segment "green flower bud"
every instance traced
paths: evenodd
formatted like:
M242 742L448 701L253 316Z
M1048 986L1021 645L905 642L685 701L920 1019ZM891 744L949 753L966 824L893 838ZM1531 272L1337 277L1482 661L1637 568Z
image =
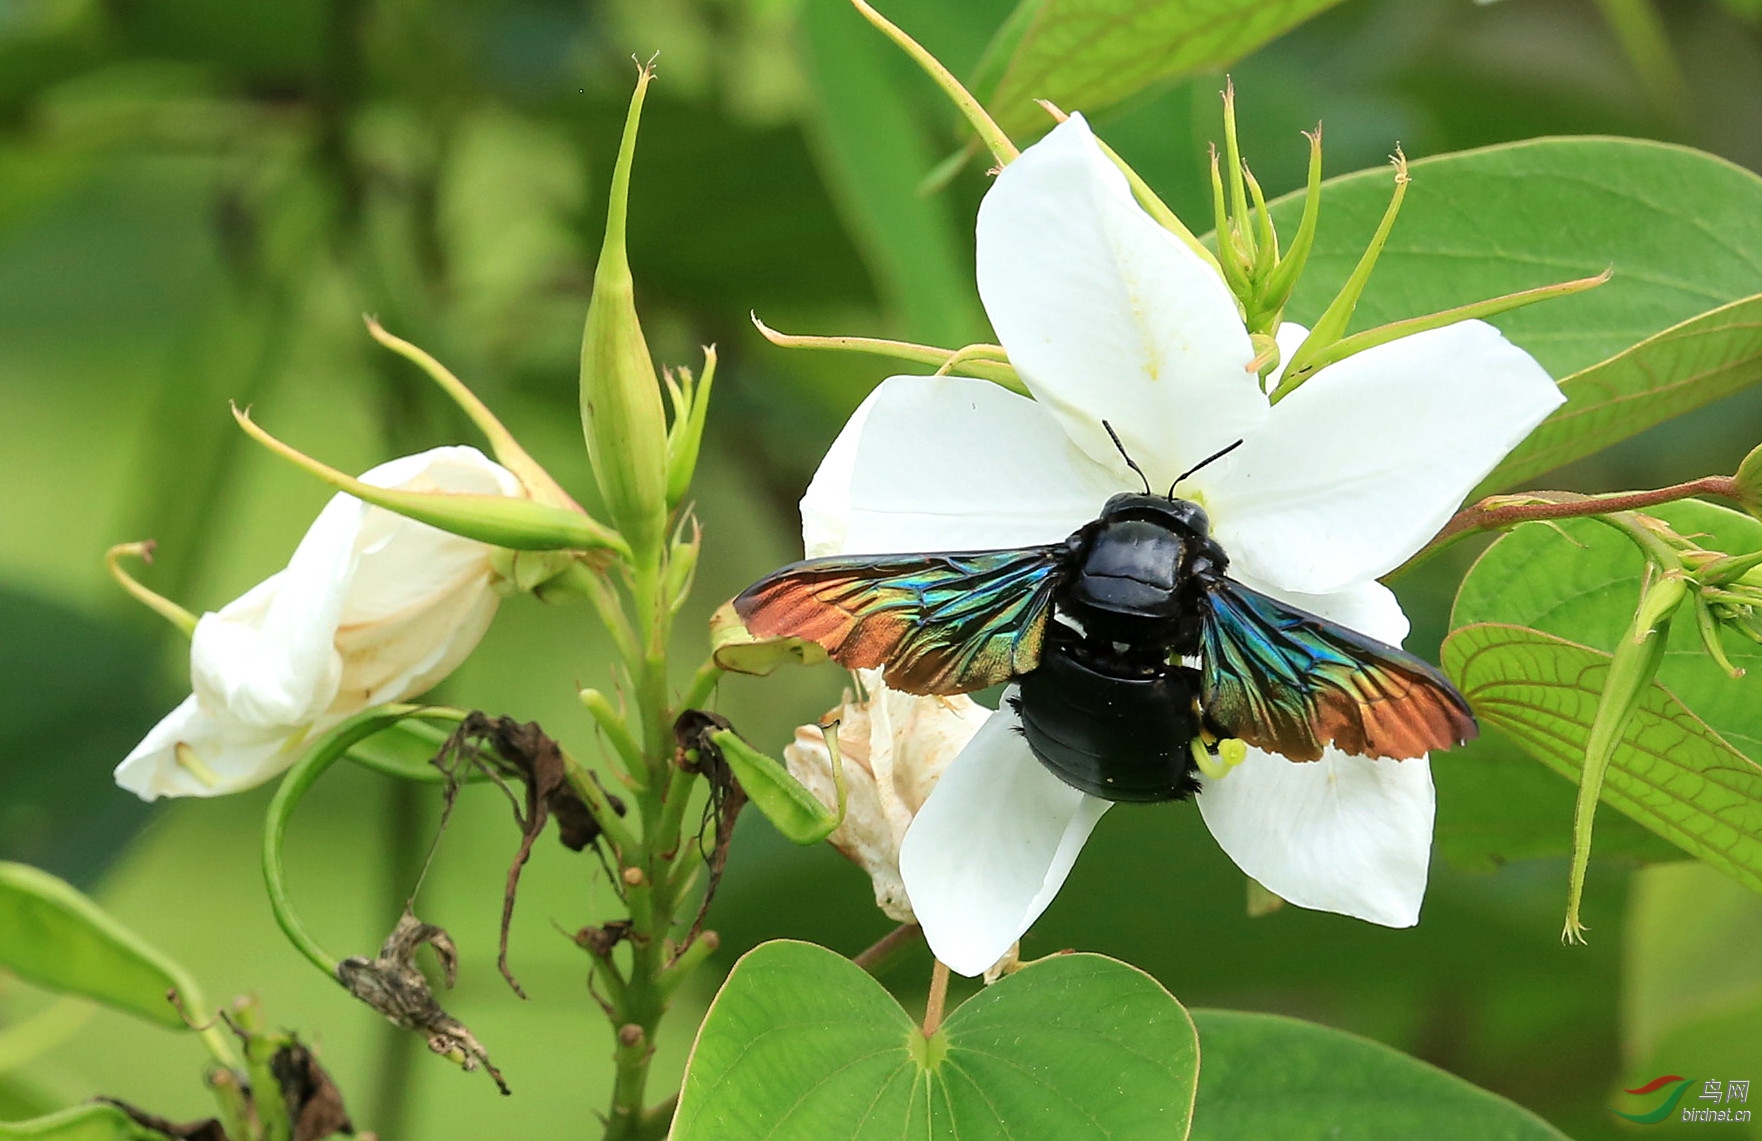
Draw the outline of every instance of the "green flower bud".
M668 454L666 421L657 374L637 316L625 242L629 180L640 113L653 70L642 67L630 105L612 181L606 228L586 320L581 356L580 402L585 439L598 486L613 521L639 559L653 560L664 535L667 511Z
M1594 815L1606 769L1637 706L1641 695L1651 684L1664 657L1671 617L1688 595L1688 578L1679 570L1661 572L1647 587L1628 630L1616 646L1588 737L1575 813L1568 908L1563 941L1584 943L1579 911L1591 844Z
M705 359L701 376L694 378L690 370L682 367L665 375L672 408L672 418L667 437L667 505L669 510L677 509L688 492L698 459L717 362L716 348L712 345L704 349Z
M836 792L836 805L830 809L795 778L781 762L754 749L731 730L718 730L710 737L752 802L779 831L794 843L808 845L827 839L845 817L847 798L844 770L837 751L836 732L827 733L825 739L831 752L831 770Z

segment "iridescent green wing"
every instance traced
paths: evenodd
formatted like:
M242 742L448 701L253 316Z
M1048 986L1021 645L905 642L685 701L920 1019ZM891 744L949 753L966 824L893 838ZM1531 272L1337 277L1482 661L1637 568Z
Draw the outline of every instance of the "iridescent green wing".
M1473 739L1479 731L1467 702L1439 670L1417 657L1252 590L1224 576L1206 581L1206 610L1203 616L1201 701L1206 715L1227 735L1295 761L1317 760L1328 743L1349 754L1385 758L1411 758Z
M980 689L1029 671L1036 666L1056 584L1067 557L1064 544L1020 549L954 553L824 558L793 564L755 583L733 601L749 632L759 637L799 637L820 644L834 660L850 669L886 667L885 681L892 688L916 694L954 694Z

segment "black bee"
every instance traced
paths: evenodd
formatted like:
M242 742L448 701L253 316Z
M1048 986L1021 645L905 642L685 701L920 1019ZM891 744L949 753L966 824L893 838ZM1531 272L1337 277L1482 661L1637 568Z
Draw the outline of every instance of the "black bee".
M1226 576L1229 558L1209 533L1208 515L1193 501L1151 493L1110 497L1098 517L1059 543L1019 549L812 559L788 566L748 587L733 603L750 632L761 637L797 636L817 643L848 669L883 667L889 687L916 694L958 694L1013 680L1020 686L1013 704L1034 756L1067 784L1111 801L1182 800L1196 791L1199 753L1230 737L1297 761L1316 761L1329 743L1349 754L1406 759L1473 739L1479 730L1466 701L1437 668L1410 654L1264 595Z

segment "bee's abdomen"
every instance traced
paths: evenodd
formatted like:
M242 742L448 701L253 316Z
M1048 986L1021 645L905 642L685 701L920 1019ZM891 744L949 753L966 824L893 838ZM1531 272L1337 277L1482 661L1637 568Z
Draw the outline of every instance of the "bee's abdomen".
M1022 677L1016 706L1028 744L1042 764L1068 784L1094 796L1113 801L1148 802L1183 799L1199 790L1189 745L1200 729L1195 703L1199 682L1198 670L1170 665L1150 674L1121 667L1113 669L1070 644L1049 647L1037 669Z

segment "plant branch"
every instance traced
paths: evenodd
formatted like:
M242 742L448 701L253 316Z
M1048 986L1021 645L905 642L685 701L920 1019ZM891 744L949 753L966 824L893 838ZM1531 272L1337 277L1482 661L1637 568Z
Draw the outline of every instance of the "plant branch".
M922 936L922 927L915 923L907 923L899 926L853 958L852 962L872 975L896 953L918 941Z
M1602 515L1638 510L1701 495L1712 495L1734 500L1738 498L1737 480L1730 476L1709 476L1652 490L1592 495L1558 491L1545 491L1489 496L1457 512L1430 542L1394 573L1408 570L1457 540L1476 533L1508 529L1522 523Z

